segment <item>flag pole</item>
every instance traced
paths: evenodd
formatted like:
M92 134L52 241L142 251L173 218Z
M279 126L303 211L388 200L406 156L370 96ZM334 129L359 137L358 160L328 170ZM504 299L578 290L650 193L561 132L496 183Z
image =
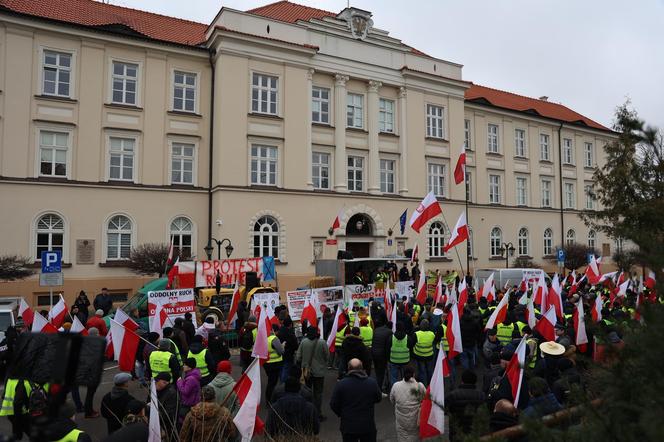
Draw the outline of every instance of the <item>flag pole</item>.
M468 226L470 225L469 220L469 181L467 177L466 166L464 164L464 173L465 195L465 205L466 225ZM470 276L470 253L471 249L470 246L471 242L471 238L470 229L467 227L469 231L468 233L468 237L466 245L467 250L466 257L466 274Z
M460 266L461 273L462 271L462 276L465 277L465 274L463 269L463 265L461 261L460 256L457 249L457 246L453 246ZM443 219L445 225L448 231L451 235L451 230L449 227L449 225L446 220L444 213L441 210L441 215Z

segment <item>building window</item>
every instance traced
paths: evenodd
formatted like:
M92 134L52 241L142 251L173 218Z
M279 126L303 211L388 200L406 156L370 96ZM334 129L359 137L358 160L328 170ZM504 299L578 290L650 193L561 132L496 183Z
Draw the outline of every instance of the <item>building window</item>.
M395 193L395 160L388 160L380 159L380 189L382 193Z
M65 226L62 218L55 214L45 214L38 219L36 227L36 260L41 260L41 252L46 251L60 251L63 255Z
M194 156L195 148L194 144L178 143L172 143L172 159L171 182L173 184L194 184L193 177Z
M526 206L528 203L527 179L527 178L523 177L516 177L516 204L522 206Z
M585 208L589 210L594 210L595 206L595 196L592 187L592 185L585 185L584 187L585 201Z
M502 232L500 228L494 227L490 233L490 257L497 257L502 255L500 251L502 244Z
M174 256L178 256L180 259L187 260L192 257L192 245L193 225L190 219L183 217L178 217L172 221L170 228L170 234L173 247Z
M275 76L271 76L255 73L252 74L252 112L265 114L276 115L277 111L278 78Z
M541 182L541 203L542 207L552 207L552 181L544 178Z
M576 235L575 230L571 229L569 229L566 234L566 245L569 245L567 246L573 245L576 241Z
M330 124L329 114L330 88L314 87L312 89L312 122L317 123L326 124Z
M465 173L466 189L466 200L470 202L472 202L472 177L471 179L472 174L467 169Z
M446 231L444 225L440 222L434 222L429 226L428 236L429 258L440 258L445 257L444 248L447 242L446 239Z
M195 112L196 108L196 89L197 75L194 73L175 71L174 76L173 105L173 109L178 111Z
M251 150L251 184L256 185L266 185L277 186L277 148L273 146L252 145Z
M526 149L525 130L521 129L515 129L515 156L520 157L526 157Z
M135 139L129 138L110 137L109 168L109 180L116 180L133 181L134 177L134 167Z
M254 242L253 253L254 257L260 257L271 256L278 260L279 254L279 224L275 219L269 216L263 216L257 220L254 226Z
M489 202L493 204L500 204L501 200L500 177L499 175L489 175Z
M129 218L123 215L115 215L109 221L107 227L107 249L106 258L109 260L129 259L130 257L132 242L132 224Z
M445 193L445 166L441 164L429 163L428 166L428 192L433 192L435 196L440 197L444 197Z
M67 177L67 162L69 139L69 134L66 132L59 132L42 130L39 134L40 160L40 165L39 176Z
M314 240L312 246L313 244L312 251L312 261L316 262L315 261L323 258L324 241L320 240Z
M498 153L499 151L498 131L499 131L498 125L492 124L488 124L488 130L487 151L490 153Z
M395 133L394 126L394 101L386 99L380 98L379 103L379 132L391 133Z
M472 150L471 145L471 121L468 119L464 119L464 148L468 150Z
M589 248L594 249L596 245L596 232L593 230L589 230L588 235L588 241L587 243Z
M467 249L467 253L470 258L474 258L474 236L472 228L468 225L468 234Z
M347 127L352 128L356 128L363 129L363 100L364 96L360 94L347 93Z
M590 168L594 167L594 153L593 144L588 142L584 143L584 166Z
M136 105L137 101L137 90L138 68L138 64L129 63L114 61L112 64L113 73L112 74L112 102L118 104Z
M572 183L564 183L564 194L565 208L567 209L571 209L575 208L575 197L574 184Z
M620 237L616 238L614 240L615 253L621 253L623 252L624 244L624 239Z
M72 54L47 50L43 50L43 64L42 93L45 95L52 95L66 97L70 97L71 69Z
M330 174L330 155L326 153L314 152L312 154L312 179L314 188L319 189L330 189L330 184L329 180Z
M355 156L349 156L347 159L347 165L348 191L363 191L363 158Z
M549 161L551 160L549 140L549 135L547 134L540 134L540 160L545 161Z
M574 164L573 159L574 157L573 152L573 148L572 139L564 138L563 141L563 163L572 165Z
M427 107L426 125L427 127L427 137L437 138L442 139L444 138L444 107L428 104Z
M529 256L529 233L527 228L523 227L518 231L518 256Z
M553 253L553 232L551 228L547 228L544 232L543 239L543 246L544 256L551 256Z

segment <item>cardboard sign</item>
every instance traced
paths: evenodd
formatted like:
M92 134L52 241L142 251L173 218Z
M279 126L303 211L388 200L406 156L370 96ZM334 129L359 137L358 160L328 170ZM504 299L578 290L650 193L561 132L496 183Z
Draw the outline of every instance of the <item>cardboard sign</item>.
M414 281L401 281L394 283L394 291L398 296L398 300L401 301L404 296L409 300L413 295L414 288L415 284Z
M370 298L373 298L377 300L382 299L383 295L383 289L376 289L375 284L369 284L367 285L345 285L345 300L348 305L351 306L356 302L358 302L359 306L367 306Z
M161 305L171 319L184 316L188 311L194 315L196 306L193 289L190 288L186 289L182 289L155 291L148 291L148 308L149 322L152 323L154 316L157 304Z
M221 284L232 284L239 279L241 285L246 283L246 272L256 272L259 280L264 281L271 281L276 279L276 277L273 257L259 257L255 258L246 258L204 261L198 261L196 267L196 287L211 287L215 285L215 279L218 272L221 278Z
M278 292L269 292L267 293L256 293L252 296L251 305L250 307L252 312L255 310L255 305L260 305L262 309L267 307L269 305L271 306L273 311L280 303L280 296Z
M344 290L342 286L336 286L334 287L318 288L314 289L291 291L286 294L288 308L291 319L296 320L300 320L302 311L304 307L305 301L312 293L318 298L319 308L316 310L320 318L325 307L333 310L336 305L343 305L344 301Z

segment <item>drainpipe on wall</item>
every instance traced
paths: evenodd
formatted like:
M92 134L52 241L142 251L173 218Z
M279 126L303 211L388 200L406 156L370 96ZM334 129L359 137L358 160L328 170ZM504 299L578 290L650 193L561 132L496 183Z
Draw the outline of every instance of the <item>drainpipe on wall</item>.
M563 127L563 123L561 121L558 131L558 138L559 170L559 183L560 205L560 212L561 234L561 249L565 244L564 214L564 207L563 184L563 169L562 144L561 131Z
M215 88L215 70L214 57L216 53L216 50L210 49L209 59L211 70L211 91L210 108L209 131L209 162L208 197L208 228L207 247L211 248L212 228L212 220L213 202L212 197L213 175L214 126Z

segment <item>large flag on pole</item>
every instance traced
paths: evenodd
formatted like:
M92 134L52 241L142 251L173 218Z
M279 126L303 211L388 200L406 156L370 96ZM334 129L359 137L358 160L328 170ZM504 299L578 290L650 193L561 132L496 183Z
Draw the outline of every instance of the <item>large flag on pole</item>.
M313 327L318 328L317 308L318 301L316 292L312 290L309 296L305 301L304 307L301 314L301 322L307 320L308 324ZM307 332L303 329L303 333Z
M165 266L164 273L167 273L168 271L169 266L173 264L174 246L174 240L175 236L173 235L172 234L168 254L167 260Z
M423 269L420 273L420 276L417 288L416 299L419 304L424 305L427 297L427 285L425 272Z
M485 327L485 330L489 330L501 323L506 319L509 300L510 291L508 290L504 295L498 305L489 318Z
M231 327L231 325L234 320L237 319L237 312L241 296L239 286L239 280L236 280L234 290L228 315L228 323L227 323L229 330Z
M139 325L132 319L119 307L116 311L113 319L118 323L128 328L129 330L134 331L138 329ZM110 359L114 358L115 350L114 351L113 337L112 330L110 329L106 336L106 356Z
M56 327L45 319L41 314L36 314L33 321L32 325L31 332L36 333L40 332L47 333L57 333L58 331Z
M258 408L260 403L261 395L260 365L255 358L242 375L235 385L233 389L238 399L240 406L238 411L233 421L241 437L242 442L247 442L251 441L253 436L263 432L264 424L257 414Z
M252 357L263 359L268 359L268 338L267 327L266 322L269 322L266 308L262 308L260 312L257 328L257 333L254 345L252 352Z
M343 310L339 304L336 312L331 330L326 341L330 352L334 353L335 349L336 334L339 332L340 324L341 319L340 318Z
M157 396L156 388L156 384L154 378L151 382L150 393L150 401L149 432L148 442L162 442L159 414L159 407L160 405Z
M135 362L137 348L139 343L139 337L135 332L135 331L111 318L110 324L110 328L113 335L113 340L114 360L118 361L120 370L122 371L129 372L133 370Z
M31 327L34 317L34 312L29 306L23 298L21 298L19 309L19 315L23 320L26 327Z
M430 384L426 391L424 399L421 406L419 436L423 439L440 435L444 433L444 399L445 395L444 382L444 377L449 374L449 370L444 349L440 348Z
M82 324L76 315L73 316L72 324L70 328L70 333L79 333L84 336L88 336L88 332L84 325Z
M454 228L451 233L450 238L447 245L444 246L444 252L447 253L449 249L461 243L469 238L468 229L467 225L465 212L462 211Z
M65 302L61 293L59 296L59 300L51 309L48 314L48 318L51 323L57 329L63 324L68 310Z
M418 260L418 244L416 243L413 248L412 251L410 260L410 264L413 265L416 260Z
M419 234L421 227L425 225L429 220L442 213L442 210L432 190L427 194L411 217L410 222L410 226Z
M404 235L407 218L407 208L402 214L400 217L399 221L400 225L400 234L403 235Z
M332 225L332 229L335 230L341 227L341 219L343 215L344 208L342 205L342 208L341 208L333 221Z
M465 181L465 177L466 159L465 145L462 145L461 151L457 161L456 166L454 172L454 178L457 185Z
M511 387L512 396L514 400L513 403L515 407L518 407L520 399L520 392L525 369L526 347L526 337L523 337L516 349L505 370L505 375Z
M584 309L582 299L579 299L576 305L576 308L573 314L573 318L575 333L576 335L575 344L581 352L585 352L588 339L586 331L585 322Z
M547 341L555 341L556 338L555 333L555 326L557 323L555 308L552 305L547 312L537 321L536 325L533 329L534 331L538 331L544 338Z

